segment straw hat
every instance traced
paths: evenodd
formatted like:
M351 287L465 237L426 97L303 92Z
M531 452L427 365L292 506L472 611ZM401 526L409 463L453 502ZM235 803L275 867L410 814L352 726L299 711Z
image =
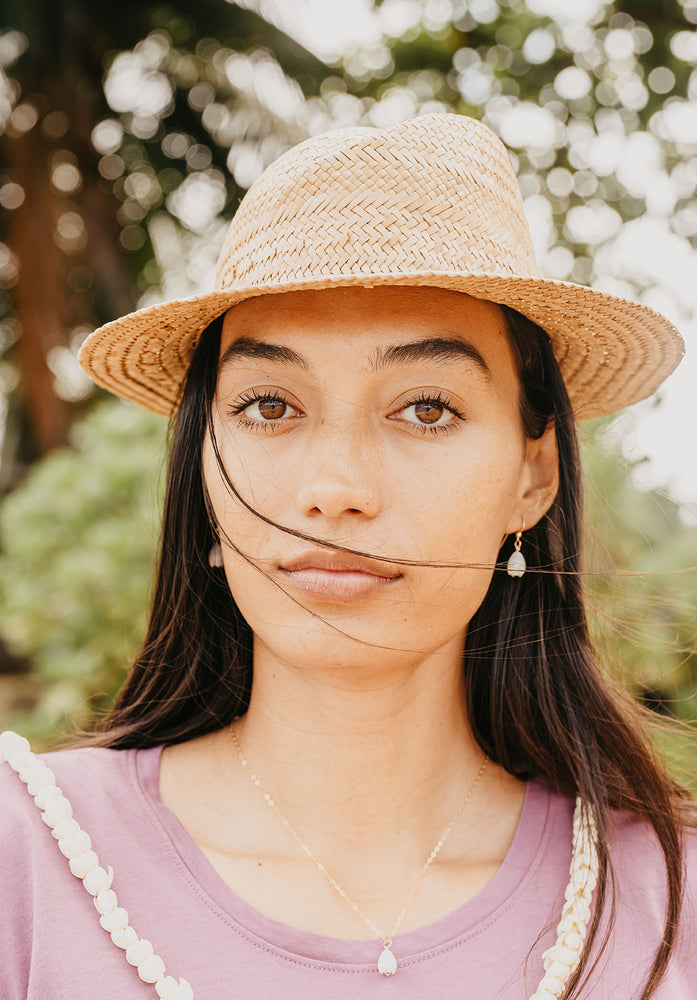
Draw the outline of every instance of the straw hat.
M673 370L683 354L683 340L669 321L649 307L573 283L539 278L517 182L505 147L483 123L460 115L431 114L385 129L353 128L309 139L278 158L247 192L232 222L221 253L214 292L145 308L101 327L85 341L78 360L95 382L120 396L167 416L173 413L192 353L203 330L213 319L240 301L260 294L351 285L422 285L442 287L510 306L539 324L549 335L578 420L611 412L650 395Z

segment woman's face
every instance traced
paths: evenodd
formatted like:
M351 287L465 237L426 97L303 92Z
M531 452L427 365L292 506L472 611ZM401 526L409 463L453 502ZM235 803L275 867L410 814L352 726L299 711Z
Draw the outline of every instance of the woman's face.
M276 524L312 536L312 541L290 535L255 516L226 488L209 437L204 448L204 476L220 529L225 570L232 594L256 637L274 655L293 662L341 666L392 654L421 656L462 644L467 624L485 595L504 535L535 524L552 502L558 482L553 430L538 441L525 440L519 414L519 381L499 307L449 290L390 287L280 293L252 298L228 311L224 321L214 413L215 435L227 475L247 505ZM404 564L390 560L470 564L477 568L449 568ZM330 548L330 543L367 554L363 559Z

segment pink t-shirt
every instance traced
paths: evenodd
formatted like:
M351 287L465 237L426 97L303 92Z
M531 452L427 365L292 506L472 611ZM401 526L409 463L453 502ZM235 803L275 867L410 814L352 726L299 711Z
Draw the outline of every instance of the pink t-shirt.
M375 971L380 942L339 940L294 929L263 916L230 891L171 812L161 803L158 791L159 749L132 751L81 749L45 755L102 865L114 867L114 889L140 937L150 940L171 975L189 980L197 1000L452 1000L528 1000L542 977L542 952L554 942L570 862L572 801L530 782L517 834L506 859L491 881L472 899L436 923L396 937L393 949L400 965L396 975L384 978ZM154 986L143 983L100 925L92 899L72 872L24 785L6 764L0 767L0 998L9 1000L157 1000ZM649 831L637 820L618 817L613 823L612 855L619 882L619 903L611 947L592 978L591 1000L637 1000L661 935L665 908L664 870ZM680 944L656 1000L697 999L697 909L694 890L695 848L690 844L690 875Z

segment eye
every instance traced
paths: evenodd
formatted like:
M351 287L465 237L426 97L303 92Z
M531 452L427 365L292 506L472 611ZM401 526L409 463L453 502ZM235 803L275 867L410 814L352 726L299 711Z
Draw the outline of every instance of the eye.
M464 416L449 398L440 393L432 392L423 392L415 399L407 400L400 408L390 415L393 419L400 420L412 425L423 432L442 432L455 429L455 424L460 420L464 419Z
M297 411L284 400L276 397L266 397L256 401L248 406L242 411L247 418L266 421L277 420L283 417L297 414Z
M402 411L403 418L410 422L420 423L425 425L436 426L442 426L448 423L454 418L454 414L450 411L441 403L436 401L422 401L420 402L411 404Z
M244 395L231 408L231 412L242 420L243 425L251 429L269 429L271 425L277 425L281 423L302 416L301 412L279 393L273 392L258 392L254 391Z

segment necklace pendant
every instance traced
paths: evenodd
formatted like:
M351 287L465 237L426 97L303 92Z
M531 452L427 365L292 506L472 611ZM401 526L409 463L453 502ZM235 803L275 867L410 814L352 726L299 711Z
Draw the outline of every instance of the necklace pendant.
M391 950L392 941L388 939L383 942L383 950L379 956L377 968L379 973L386 976L394 975L398 968L396 959Z

